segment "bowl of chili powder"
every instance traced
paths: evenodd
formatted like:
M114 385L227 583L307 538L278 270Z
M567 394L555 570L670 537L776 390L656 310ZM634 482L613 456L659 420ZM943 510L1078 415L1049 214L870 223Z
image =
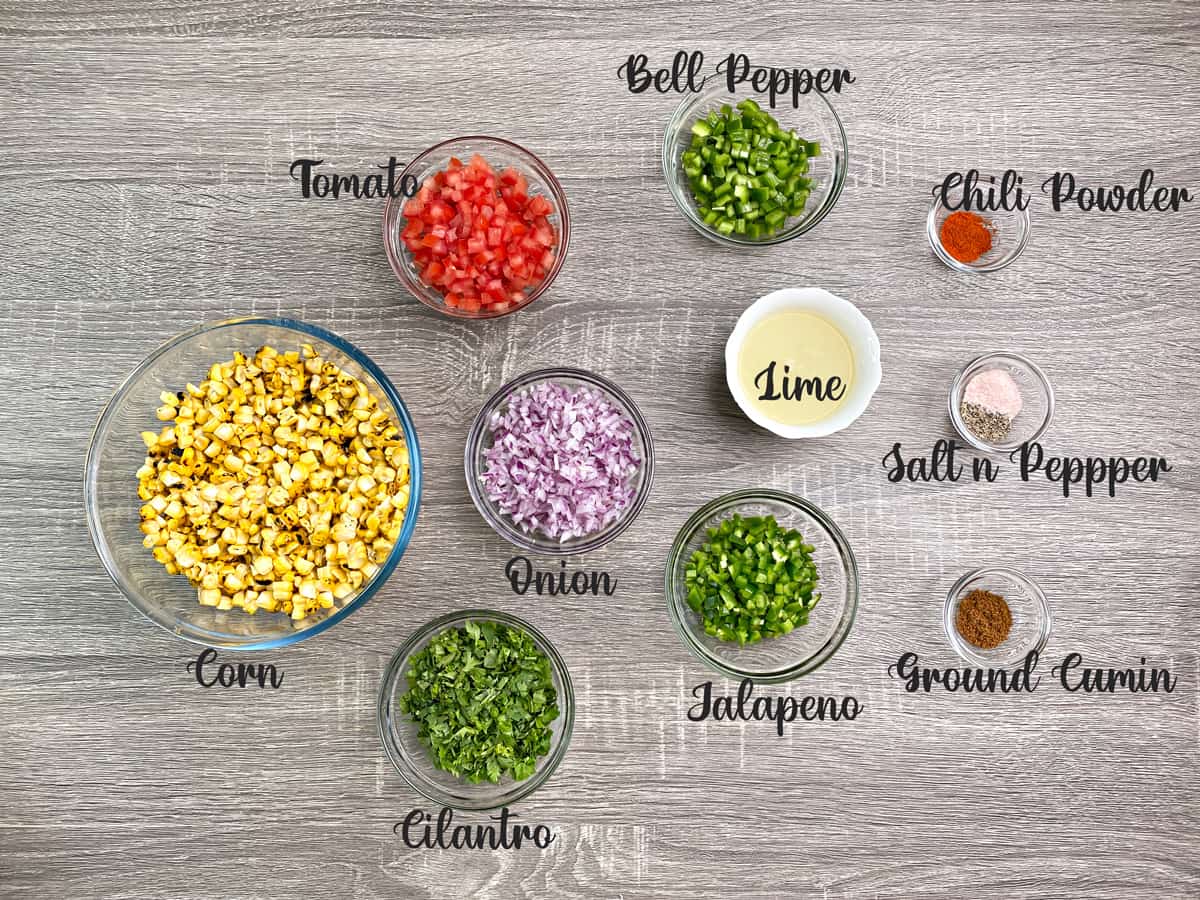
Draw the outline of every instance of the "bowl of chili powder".
M979 273L998 271L1015 261L1027 244L1030 232L1030 217L1027 210L977 212L963 209L952 210L945 206L939 196L934 200L927 217L927 237L935 255L950 268L958 272Z

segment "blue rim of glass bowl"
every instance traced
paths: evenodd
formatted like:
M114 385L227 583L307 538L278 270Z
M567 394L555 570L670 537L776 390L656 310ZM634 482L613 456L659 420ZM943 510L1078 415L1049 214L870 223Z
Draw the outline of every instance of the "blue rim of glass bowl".
M371 581L346 605L314 626L278 638L237 645L236 649L249 651L281 648L304 640L328 630L365 604L386 582L403 556L414 531L419 512L422 484L422 462L415 426L405 404L389 378L367 355L345 339L318 326L292 319L251 316L201 324L177 335L148 354L115 391L98 418L90 439L85 461L84 496L88 530L94 547L109 577L135 609L157 626L177 637L207 647L209 643L178 632L151 617L134 599L122 583L114 563L109 560L102 546L98 509L94 493L99 462L96 441L102 427L114 412L119 402L151 363L173 347L200 334L243 325L259 325L280 327L311 336L338 349L369 374L381 388L399 417L409 455L410 477L410 498L402 529L387 559ZM214 632L214 639L220 640L220 636Z

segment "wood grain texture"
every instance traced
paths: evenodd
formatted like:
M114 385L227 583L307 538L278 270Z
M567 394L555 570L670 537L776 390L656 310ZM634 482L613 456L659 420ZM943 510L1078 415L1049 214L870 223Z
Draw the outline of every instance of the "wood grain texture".
M1018 167L1032 182L1065 168L1094 183L1133 182L1147 165L1165 182L1200 189L1197 9L1192 3L995 4L958 20L941 4L722 4L531 5L326 2L0 3L0 221L0 370L13 388L0 408L0 599L0 897L609 897L613 898L1188 897L1200 894L1200 760L1197 475L1200 244L1194 208L1176 216L1053 215L1036 200L1032 245L1010 270L980 279L953 275L931 256L923 234L929 187L949 169ZM365 349L397 383L416 419L428 472L421 520L402 566L373 602L328 634L270 657L287 675L275 693L202 691L182 669L195 652L142 620L113 587L92 551L83 520L81 472L91 426L114 386L161 340L195 323L245 313L289 314L333 329ZM482 604L531 618L560 648L576 680L577 719L570 751L553 779L513 811L560 834L552 852L462 853L406 850L391 827L421 801L388 766L375 732L374 700L385 662L406 635L437 614ZM665 613L661 570L674 533L700 502L754 484L796 490L826 509L847 533L861 563L862 601L853 634L828 667L770 693L856 695L867 709L856 723L794 725L781 739L767 726L685 722L691 687L711 676L678 642ZM771 60L850 65L859 81L836 101L851 141L851 177L834 213L810 236L764 253L719 251L687 228L662 184L657 149L674 97L627 95L614 73L623 55L695 47ZM504 380L532 367L569 361L608 374L636 398L653 427L659 463L651 503L624 537L580 562L615 574L620 588L611 600L514 597L501 575L512 552L473 510L460 471L463 440L479 404ZM376 203L302 201L286 172L291 159L313 154L350 171L468 132L499 133L535 149L563 179L576 227L567 264L549 297L516 316L489 323L451 323L408 299L386 266ZM1163 454L1175 467L1165 483L1126 487L1116 499L1071 500L1008 476L991 485L893 486L879 463L894 441L925 449L949 433L944 392L962 361L997 344L1022 350L1043 364L1056 388L1059 409L1046 443L1060 453ZM820 285L856 302L883 341L884 384L853 428L824 440L788 445L746 423L723 388L721 346L748 301L783 285ZM906 649L943 666L956 660L940 632L941 598L964 568L1006 561L1038 577L1056 616L1047 659L1077 650L1096 663L1169 665L1181 678L1174 695L1080 699L1046 687L1029 697L906 696L885 670Z

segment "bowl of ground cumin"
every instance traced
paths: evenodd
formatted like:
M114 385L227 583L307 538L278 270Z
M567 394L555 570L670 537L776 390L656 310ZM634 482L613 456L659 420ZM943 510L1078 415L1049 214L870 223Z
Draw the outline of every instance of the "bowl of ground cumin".
M1030 652L1043 650L1050 634L1052 619L1047 599L1038 585L1026 575L1010 568L995 567L972 570L963 575L949 590L944 607L944 627L950 644L965 661L974 666L997 668L1018 665Z

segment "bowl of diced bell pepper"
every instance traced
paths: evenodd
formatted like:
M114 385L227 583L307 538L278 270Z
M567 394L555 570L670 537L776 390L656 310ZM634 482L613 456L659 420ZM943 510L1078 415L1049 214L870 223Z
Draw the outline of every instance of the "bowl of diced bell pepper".
M496 137L470 136L443 141L420 154L405 169L401 183L415 186L415 195L390 198L386 204L383 227L386 255L395 274L417 299L444 314L464 318L490 318L506 315L530 304L547 291L565 262L570 234L570 222L566 199L558 180L537 156L514 143Z
M722 84L685 96L666 127L662 153L663 172L674 200L690 224L705 237L728 247L755 247L786 242L812 229L831 212L844 186L848 162L846 133L836 112L824 95L815 92L799 96L796 107L771 109L749 96L734 96Z

